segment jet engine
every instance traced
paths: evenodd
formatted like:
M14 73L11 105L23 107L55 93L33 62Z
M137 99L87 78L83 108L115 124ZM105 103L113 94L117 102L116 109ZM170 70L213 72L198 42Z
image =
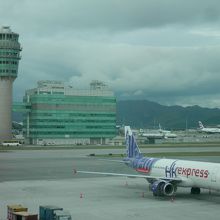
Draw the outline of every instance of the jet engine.
M159 180L152 183L150 187L152 191L154 196L172 196L174 194L175 190L175 186L169 182L163 180Z

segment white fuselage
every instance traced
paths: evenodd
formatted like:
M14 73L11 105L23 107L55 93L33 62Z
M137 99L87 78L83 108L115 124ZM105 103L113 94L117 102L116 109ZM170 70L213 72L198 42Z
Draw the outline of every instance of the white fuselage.
M176 184L179 186L186 187L198 187L202 188L219 190L220 188L220 164L216 163L203 162L191 161L182 160L166 159L159 159L154 163L148 176L154 176L172 178L179 178L183 180Z
M220 133L220 129L218 128L202 128L201 130L202 132L211 133Z
M164 134L158 133L144 133L143 132L142 137L152 138L156 139L160 139L164 138Z

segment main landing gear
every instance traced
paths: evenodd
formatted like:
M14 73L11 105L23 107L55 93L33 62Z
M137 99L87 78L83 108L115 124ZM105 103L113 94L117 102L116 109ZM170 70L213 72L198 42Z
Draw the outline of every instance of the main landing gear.
M200 188L196 187L192 187L191 190L191 194L196 195L200 194L201 191Z

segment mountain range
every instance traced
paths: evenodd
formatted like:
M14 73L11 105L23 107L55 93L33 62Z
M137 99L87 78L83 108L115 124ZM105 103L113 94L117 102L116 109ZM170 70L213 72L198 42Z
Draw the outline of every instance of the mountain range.
M198 121L202 121L204 125L213 126L220 125L220 109L216 108L205 108L198 106L191 106L187 107L177 106L167 106L159 104L158 103L146 100L119 100L116 107L117 115L117 125L129 125L135 128L154 128L158 129L159 123L163 129L169 129L173 130L191 128L198 128ZM13 112L13 120L18 122L22 122L22 114Z
M196 105L187 107L177 106L165 106L152 101L144 100L125 100L117 102L117 124L122 125L129 125L133 127L140 128L154 128L158 129L159 123L163 129L167 129L176 130L190 128L198 128L198 121L202 121L204 125L215 126L220 124L220 109L216 108L210 109L212 108L204 108Z

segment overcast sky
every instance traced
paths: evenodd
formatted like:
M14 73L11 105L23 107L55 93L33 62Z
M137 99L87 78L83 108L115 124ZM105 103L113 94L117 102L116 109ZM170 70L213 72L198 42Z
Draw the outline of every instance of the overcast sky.
M103 81L113 89L117 95L118 99L146 99L169 105L177 104L185 106L197 104L201 106L212 107L220 107L220 0L192 0L188 1L178 0L53 0L7 0L0 3L0 19L3 25L9 25L13 31L20 34L20 42L23 48L22 53L22 59L19 66L19 74L14 84L14 100L21 101L25 90L36 87L37 80L62 80L77 88L88 88L91 80L97 79Z

